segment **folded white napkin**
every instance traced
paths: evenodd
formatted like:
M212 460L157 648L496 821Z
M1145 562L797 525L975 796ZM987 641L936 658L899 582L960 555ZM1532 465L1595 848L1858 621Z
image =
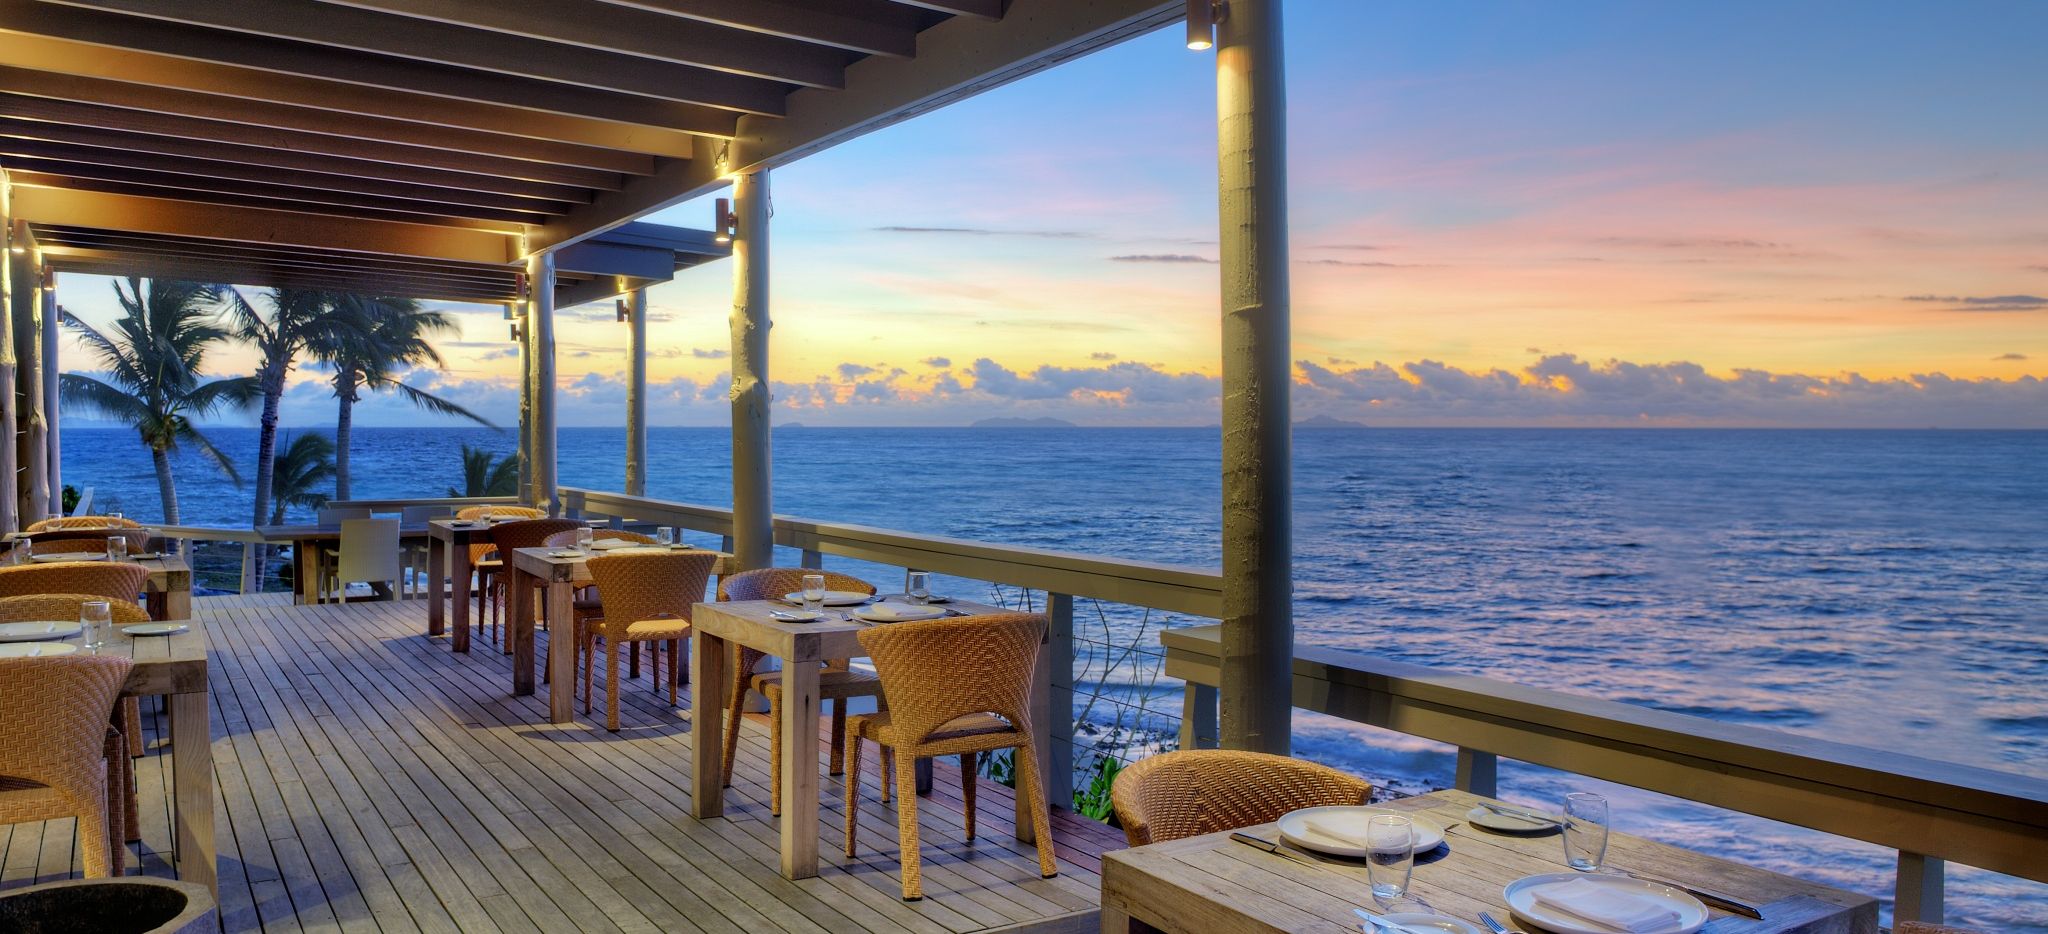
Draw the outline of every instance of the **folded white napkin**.
M626 539L613 539L607 538L594 540L591 547L596 550L606 551L626 548L643 547L641 543Z
M1646 934L1675 927L1681 918L1679 914L1657 899L1613 886L1603 885L1588 879L1575 879L1566 882L1534 888L1530 894L1537 905L1629 934Z
M865 607L860 611L860 615L873 619L889 621L906 621L936 618L943 615L945 611L939 607L887 603L875 603Z
M1364 827L1359 827L1355 833L1350 829L1312 820L1303 820L1303 827L1314 835L1325 838L1332 843L1358 849L1367 849L1368 845L1365 839Z

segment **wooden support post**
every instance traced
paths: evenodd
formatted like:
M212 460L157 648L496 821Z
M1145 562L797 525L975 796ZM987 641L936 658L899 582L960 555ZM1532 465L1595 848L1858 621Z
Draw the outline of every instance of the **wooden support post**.
M553 321L555 296L555 264L553 253L543 252L527 257L527 274L530 290L527 320L528 344L531 351L528 370L533 399L530 435L531 454L530 471L532 488L528 496L531 503L551 515L556 514L556 369Z
M630 496L645 496L647 475L647 409L646 394L647 372L647 296L644 288L631 291L629 306L629 359L627 393L625 491Z
M42 340L44 275L29 253L12 256L19 261L16 270L18 287L16 297L17 347L20 351L21 444L18 454L24 485L19 519L25 527L49 516L51 498L48 477L48 423L45 413L45 363Z
M769 177L765 171L739 175L734 186L736 230L732 246L734 297L731 318L731 406L734 557L739 569L765 568L773 564L773 520L771 494L770 388L768 362L770 320L768 228Z
M1218 689L1213 686L1189 682L1184 685L1183 714L1179 738L1180 749L1209 749L1218 747Z
M60 380L59 341L61 310L56 300L56 277L54 271L46 271L41 293L42 309L40 339L42 346L43 372L43 401L47 435L45 447L46 465L46 480L49 491L48 514L52 516L64 515L61 464L59 405Z
M532 353L529 307L529 302L523 301L505 306L511 313L511 326L517 349L520 369L519 396L519 423L516 441L517 483L517 494L522 505L531 505L528 498L532 488L532 458L533 388L531 359Z
M1945 862L1939 859L1901 850L1898 854L1893 923L1904 921L1920 921L1940 924L1945 918Z
M0 238L6 241L8 261L0 262L0 309L10 316L10 326L0 328L0 443L0 478L5 495L0 495L0 532L18 531L21 527L19 520L20 476L18 471L16 367L17 363L12 318L16 312L14 299L15 291L27 287L27 283L15 281L11 250L20 235L13 221L11 184L4 170L0 170L0 227L5 229Z
M1073 804L1074 710L1074 597L1068 594L1048 593L1046 599L1049 626L1043 662L1048 666L1048 696L1043 709L1044 721L1036 727L1046 746L1046 771L1043 786L1049 806L1069 810ZM1028 824L1028 815L1020 815L1018 823L1021 828Z
M1454 785L1457 789L1486 797L1497 797L1497 780L1498 758L1492 753L1461 746L1458 750L1455 770Z
M1221 742L1224 747L1288 755L1290 748L1293 629L1291 615L1290 309L1286 201L1285 103L1280 0L1232 0L1218 26L1216 42L1220 185L1219 195L1223 370L1222 385L1223 600L1221 682Z
M800 561L800 566L805 569L816 570L822 570L822 553L816 549L806 549L801 550Z

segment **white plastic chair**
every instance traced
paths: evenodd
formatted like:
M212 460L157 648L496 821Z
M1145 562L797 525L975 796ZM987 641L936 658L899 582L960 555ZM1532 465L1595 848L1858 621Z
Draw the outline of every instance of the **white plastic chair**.
M391 587L394 596L402 596L402 576L399 541L401 521L392 518L374 519L348 519L342 522L339 554L334 570L327 581L336 600L346 603L346 585L356 582L384 583Z

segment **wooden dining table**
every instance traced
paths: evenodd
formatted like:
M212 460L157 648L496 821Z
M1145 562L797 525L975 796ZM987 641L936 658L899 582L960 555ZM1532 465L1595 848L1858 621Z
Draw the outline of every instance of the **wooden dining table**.
M700 603L692 609L691 696L709 701L692 705L692 815L704 820L724 815L722 757L725 706L717 700L731 696L730 650L737 645L751 648L782 660L782 786L783 813L779 822L781 871L790 880L817 876L820 750L816 723L820 713L819 666L823 661L864 657L857 635L875 623L835 618L843 608L830 608L827 619L808 623L784 622L770 615L789 606L773 600ZM1031 701L1032 716L1038 724L1049 721L1050 670L1042 644ZM1012 612L1003 608L954 600L944 606L960 615ZM1023 796L1018 794L1016 827L1019 839L1030 842L1031 824ZM1050 762L1049 730L1039 728L1036 756L1042 771Z
M300 524L259 526L255 531L268 542L293 545L295 556L294 591L296 604L310 604L318 601L318 553L329 543L340 542L341 523ZM429 523L407 523L400 526L400 541L426 539L430 532Z
M510 570L507 622L513 657L513 694L522 695L534 694L535 630L535 589L544 588L542 599L550 625L557 627L550 639L548 660L550 722L568 723L574 720L576 642L572 630L574 591L593 582L587 561L603 551L586 554L569 549L532 547L514 549L507 563ZM726 552L709 552L719 557L711 573L722 577L733 557ZM666 545L617 549L630 552L665 549ZM702 549L684 549L705 554Z
M1261 934L1268 932L1359 932L1355 908L1382 913L1371 894L1365 861L1315 855L1288 847L1284 856L1235 841L1227 831L1107 853L1102 864L1101 929L1105 934L1150 931ZM1654 877L1732 898L1761 908L1762 921L1712 908L1704 931L1721 934L1876 934L1877 899L1620 832L1612 832L1605 866ZM1409 891L1435 911L1484 930L1476 918L1482 911L1520 930L1540 930L1509 910L1502 894L1505 884L1530 875L1566 872L1559 836L1496 833L1468 823L1465 816L1486 797L1448 790L1388 802L1383 807L1429 820L1446 829L1444 846L1418 857ZM1276 824L1242 830L1271 842L1281 840Z
M192 571L186 559L174 553L166 552L151 558L130 559L149 570L144 593L147 609L154 620L189 620L192 616Z
M429 583L428 637L438 637L448 632L452 621L451 651L466 654L470 649L470 604L474 567L470 557L471 545L491 544L493 522L442 518L427 522ZM448 604L444 609L442 573L449 587ZM528 694L532 691L529 672Z
M208 650L204 628L198 621L180 620L188 625L188 630L167 636L130 636L124 631L109 640L100 652L125 654L135 662L121 691L124 698L166 697L169 714L175 866L179 879L212 887L217 894L214 812L215 784L211 742Z

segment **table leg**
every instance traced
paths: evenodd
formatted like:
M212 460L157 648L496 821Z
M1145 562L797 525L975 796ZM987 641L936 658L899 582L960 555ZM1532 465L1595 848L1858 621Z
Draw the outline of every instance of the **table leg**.
M166 621L171 618L168 614L168 609L166 595L163 591L152 591L145 592L146 609L152 620L157 621Z
M180 879L209 886L218 898L214 820L214 774L211 751L209 699L205 688L197 691L170 695L175 832L177 871Z
M164 615L157 618L171 620L187 620L192 618L190 583L188 579L183 587L173 586L160 594L160 600L153 600L153 605L160 605Z
M573 610L574 585L566 581L551 581L546 588L547 612L550 628L550 644L547 658L550 686L550 705L551 721L555 723L569 723L574 721L574 709L576 678L576 643Z
M450 542L447 546L452 591L449 610L452 615L453 630L452 651L466 654L470 649L470 606L472 569L469 546L460 542Z
M431 637L443 635L446 631L443 587L448 548L445 540L438 537L430 537L428 545L427 576L429 600L427 634Z
M727 681L728 652L725 640L693 627L691 633L692 650L690 656L692 683L691 737L692 741L692 817L704 819L723 816L722 748L724 740L724 705L719 699L729 696Z
M792 880L817 876L818 850L819 792L818 769L819 667L815 661L785 661L782 673L784 692L781 708L783 741L781 784L783 791L783 812L780 824L781 869L785 877Z
M1042 642L1028 704L1028 715L1033 721L1034 747L1028 750L1020 748L1012 752L1019 764L1027 753L1035 758L1040 777L1039 787L1044 790L1054 784L1048 780L1048 769L1052 760L1051 751L1051 667L1048 663L1050 646ZM1031 812L1019 782L1019 793L1015 795L1015 839L1025 843L1035 843Z
M533 592L536 581L531 575L513 568L508 561L499 571L506 576L507 603L506 616L508 625L507 636L513 658L514 696L525 696L535 693L535 618Z
M299 540L293 544L297 569L295 575L295 588L299 605L318 603L319 588L318 573L320 542L312 540Z

